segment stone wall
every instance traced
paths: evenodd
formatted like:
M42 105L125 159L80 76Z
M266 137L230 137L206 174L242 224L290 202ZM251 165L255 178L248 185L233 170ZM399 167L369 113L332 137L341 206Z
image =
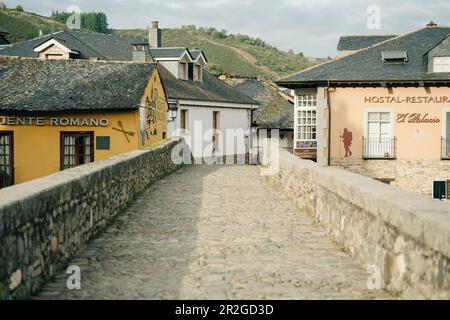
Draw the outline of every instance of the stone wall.
M369 178L365 177L334 167L322 167L309 161L302 160L282 150L280 157L280 170L268 178L300 207L326 228L328 235L365 268L374 275L374 279L379 279L382 287L394 294L404 298L421 299L450 299L450 205L390 186Z
M82 166L54 174L44 178L0 190L0 299L26 298L38 291L43 283L55 274L56 269L61 267L75 255L86 242L94 236L131 201L151 184L179 168L171 161L171 151L178 142L165 142L148 150L138 150L106 160Z
M332 165L341 167L350 171L356 173L376 179L385 180L389 181L390 185L399 187L405 190L416 192L428 196L432 196L432 184L434 180L450 180L450 160L405 160L401 159L397 160L367 160L352 158L332 159Z

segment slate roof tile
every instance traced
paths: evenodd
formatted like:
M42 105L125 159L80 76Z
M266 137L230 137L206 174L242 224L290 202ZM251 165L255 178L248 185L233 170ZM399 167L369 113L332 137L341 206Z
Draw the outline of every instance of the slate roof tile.
M205 70L203 70L203 82L198 82L190 80L180 80L173 76L167 69L160 65L157 66L160 73L161 79L169 99L178 99L193 100L217 102L246 104L253 105L257 105L258 103L243 93L230 86Z
M53 61L25 58L0 57L0 111L7 112L52 112L98 110L132 110L138 107L146 87L156 65L149 63L112 62L94 62L86 60L69 60Z
M284 86L288 86L293 84L300 85L310 85L331 82L379 82L390 81L394 82L423 81L450 81L450 73L427 73L426 53L432 48L450 35L450 28L438 27L427 27L408 34L387 40L374 46L363 49L349 55L312 67L294 75L278 81L277 84ZM408 62L404 63L384 63L381 58L384 51L406 51L408 56Z

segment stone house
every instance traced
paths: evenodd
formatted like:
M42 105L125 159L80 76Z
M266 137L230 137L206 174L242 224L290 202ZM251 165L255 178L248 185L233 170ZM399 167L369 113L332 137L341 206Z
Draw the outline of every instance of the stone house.
M72 60L51 61L29 58L0 57L0 188L46 176L52 173L135 150L149 147L166 138L167 132L168 104L157 67L152 63L145 63Z
M432 23L423 28L407 34L387 38L366 48L344 46L341 38L340 49L356 49L336 59L319 65L277 82L281 86L295 90L295 104L294 151L299 157L317 160L319 164L342 166L351 170L406 189L438 197L449 197L450 191L450 134L450 28L438 26Z
M149 39L106 34L100 34L75 30L66 30L13 45L0 51L0 55L40 58L46 60L74 60L81 59L115 61L157 62L163 85L172 109L178 111L179 116L169 120L167 136L172 137L181 135L185 137L195 158L225 155L231 155L248 152L252 110L257 109L258 103L206 71L205 67L208 61L203 51L184 48L170 48L162 46L162 31L159 27L157 21L153 21L149 31ZM228 139L230 143L225 143L227 132L235 137ZM197 146L193 148L194 141L198 141Z

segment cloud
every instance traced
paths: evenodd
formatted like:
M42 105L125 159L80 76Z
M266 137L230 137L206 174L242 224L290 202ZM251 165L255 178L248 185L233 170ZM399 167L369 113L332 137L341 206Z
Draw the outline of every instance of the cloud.
M431 0L425 2L421 0L400 1L386 0L95 0L47 0L33 1L2 0L10 7L21 5L27 10L42 14L49 15L52 10L64 10L70 5L77 5L84 11L104 11L108 16L112 28L143 28L149 25L151 20L158 19L162 27L178 27L182 25L194 24L198 26L210 26L263 39L267 42L285 50L293 49L311 56L323 57L336 55L336 48L339 37L344 34L367 34L402 33L417 29L432 20L444 25L447 23L447 17L450 12L450 3L446 0ZM381 13L381 30L369 30L366 23L368 18L367 8L372 5L380 6Z

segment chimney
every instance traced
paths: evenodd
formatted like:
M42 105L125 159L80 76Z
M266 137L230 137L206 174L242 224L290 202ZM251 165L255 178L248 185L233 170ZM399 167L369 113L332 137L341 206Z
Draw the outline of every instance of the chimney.
M148 48L148 44L146 43L136 43L132 44L133 48L132 57L132 61L137 62L146 62L151 61L151 59Z
M158 21L152 21L152 24L149 30L149 43L151 48L159 48L162 46L162 42L161 40L162 36L161 29L159 29L159 25Z

